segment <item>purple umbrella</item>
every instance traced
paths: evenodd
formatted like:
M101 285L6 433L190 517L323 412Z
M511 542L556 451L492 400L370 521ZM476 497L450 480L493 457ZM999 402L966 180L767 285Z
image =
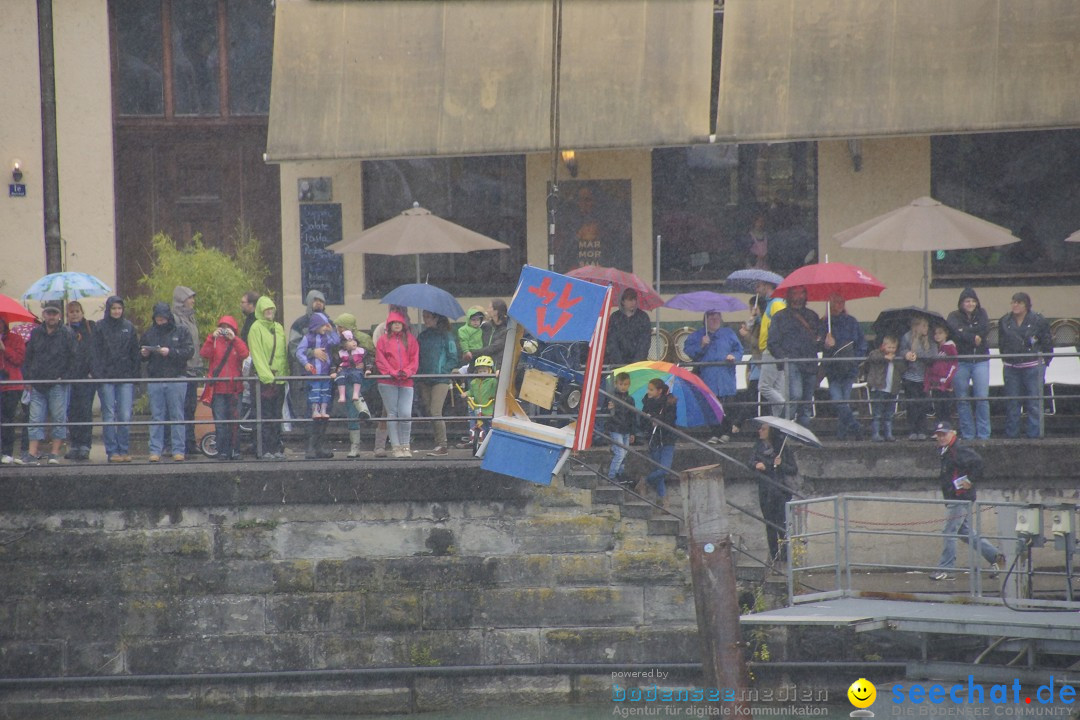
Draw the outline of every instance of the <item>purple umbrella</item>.
M717 293L710 291L700 291L676 295L672 299L665 303L665 307L692 311L705 312L713 311L724 312L731 312L750 309L748 305L741 300L732 296Z
M752 293L756 291L756 284L760 281L767 282L775 286L783 281L784 277L775 273L766 270L754 268L733 271L724 281L724 288L732 291Z

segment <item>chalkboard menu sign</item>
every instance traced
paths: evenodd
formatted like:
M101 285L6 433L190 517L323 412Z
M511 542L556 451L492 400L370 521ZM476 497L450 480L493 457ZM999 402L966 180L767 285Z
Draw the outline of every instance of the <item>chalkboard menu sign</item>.
M300 235L302 296L306 298L308 291L317 290L323 293L328 305L344 305L344 284L343 261L341 255L326 249L328 245L342 240L342 213L340 203L301 203L300 208Z

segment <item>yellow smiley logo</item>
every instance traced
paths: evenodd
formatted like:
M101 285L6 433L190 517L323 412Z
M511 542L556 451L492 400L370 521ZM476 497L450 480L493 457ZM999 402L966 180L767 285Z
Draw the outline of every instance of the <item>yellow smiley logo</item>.
M872 705L876 698L876 688L874 684L864 678L860 678L851 685L848 690L848 698L852 705L857 708L864 709Z

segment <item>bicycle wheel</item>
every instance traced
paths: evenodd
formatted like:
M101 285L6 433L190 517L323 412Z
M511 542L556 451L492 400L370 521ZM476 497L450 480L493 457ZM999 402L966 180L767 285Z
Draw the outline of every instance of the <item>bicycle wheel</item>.
M218 449L216 439L216 431L205 433L199 443L199 449L206 457L213 458L217 457L218 453Z

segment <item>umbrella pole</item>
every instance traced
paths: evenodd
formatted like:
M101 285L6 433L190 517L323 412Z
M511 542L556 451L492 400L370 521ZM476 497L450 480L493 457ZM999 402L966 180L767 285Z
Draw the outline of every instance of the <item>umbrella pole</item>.
M930 252L925 250L924 255L923 294L924 294L924 309L928 309L929 274L930 270Z

